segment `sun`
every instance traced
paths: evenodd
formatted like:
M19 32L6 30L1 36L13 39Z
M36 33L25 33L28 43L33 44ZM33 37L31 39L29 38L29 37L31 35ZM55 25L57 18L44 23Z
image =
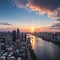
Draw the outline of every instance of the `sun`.
M30 27L31 32L35 32L35 27L31 26L33 27Z

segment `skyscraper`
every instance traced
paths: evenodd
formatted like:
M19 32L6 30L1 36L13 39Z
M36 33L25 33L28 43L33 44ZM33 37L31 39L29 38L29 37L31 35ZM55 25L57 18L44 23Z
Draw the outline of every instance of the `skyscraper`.
M14 29L12 32L12 37L13 41L16 41L16 31Z
M19 38L20 32L19 28L18 30L17 28L17 38Z

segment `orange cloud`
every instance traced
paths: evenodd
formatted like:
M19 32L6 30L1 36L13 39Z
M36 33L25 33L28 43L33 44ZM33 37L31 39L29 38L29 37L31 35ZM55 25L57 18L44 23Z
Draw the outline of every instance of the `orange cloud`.
M59 4L60 0L11 0L13 3L14 4L18 7L21 8L26 8L32 11L34 11L40 14L41 15L46 14L51 18L57 19L55 18L60 18L60 2Z

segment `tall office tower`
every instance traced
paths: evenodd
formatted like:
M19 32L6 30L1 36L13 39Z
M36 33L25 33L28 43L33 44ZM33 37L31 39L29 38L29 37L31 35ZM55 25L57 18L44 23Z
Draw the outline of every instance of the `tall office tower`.
M25 35L25 42L26 40L26 33Z
M14 29L12 32L12 38L15 43L16 40L16 31Z
M17 38L19 38L20 34L20 30L18 28L17 30Z

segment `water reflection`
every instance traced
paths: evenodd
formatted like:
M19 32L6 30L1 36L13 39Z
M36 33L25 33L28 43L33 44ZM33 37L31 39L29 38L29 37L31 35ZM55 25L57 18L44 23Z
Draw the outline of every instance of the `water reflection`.
M35 36L32 36L30 41L33 49L35 49L36 45L36 42L35 44L36 40Z
M32 35L30 35L31 39L30 42L31 40L31 44L34 51L37 57L37 60L60 60L60 48L54 44L53 43L42 40L42 39Z

